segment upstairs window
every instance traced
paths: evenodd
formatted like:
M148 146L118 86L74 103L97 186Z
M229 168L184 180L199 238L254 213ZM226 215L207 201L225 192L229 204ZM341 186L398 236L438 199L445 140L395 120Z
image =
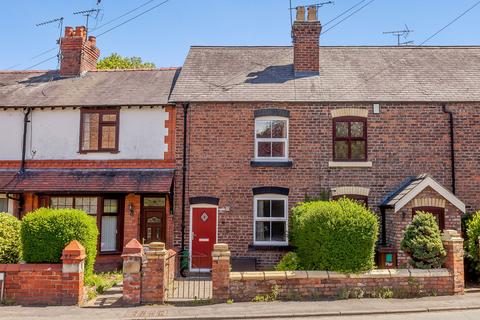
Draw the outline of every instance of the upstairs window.
M80 152L86 153L89 152L118 152L118 139L119 117L119 110L111 109L100 110L96 109L82 109L81 113L80 134Z
M333 119L333 155L334 161L367 161L367 122L365 118L357 117L341 117Z
M261 160L277 161L288 160L288 119L281 117L262 117L255 119L255 158Z

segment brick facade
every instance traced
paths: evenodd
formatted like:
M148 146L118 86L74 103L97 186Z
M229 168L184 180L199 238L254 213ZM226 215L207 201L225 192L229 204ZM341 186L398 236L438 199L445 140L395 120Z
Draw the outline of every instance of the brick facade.
M384 197L408 177L427 172L440 184L451 190L451 164L448 114L444 113L440 103L382 103L380 114L372 114L372 104L364 103L349 104L329 103L308 104L304 103L191 103L188 112L188 164L186 192L186 244L189 236L189 198L197 196L211 196L220 198L219 208L229 206L231 211L219 213L218 242L229 243L232 256L256 257L259 269L269 268L281 258L283 252L278 250L252 250L253 236L253 199L252 188L263 186L276 186L289 188L289 209L308 195L312 196L336 187L351 186L369 188L369 206L378 214L378 205ZM480 145L480 138L476 133L479 103L465 104L452 104L448 107L454 112L456 139L457 196L465 202L469 211L480 208L480 201L475 193L480 191L479 175L480 161L471 146ZM364 168L338 168L328 167L332 157L332 122L331 111L344 108L367 109L368 159L373 166ZM273 108L289 110L289 157L293 162L292 168L264 167L251 167L250 162L254 156L254 110ZM183 112L177 112L175 203L175 245L179 247L181 238L181 207L183 140ZM456 229L460 222L460 215L451 215L449 226Z

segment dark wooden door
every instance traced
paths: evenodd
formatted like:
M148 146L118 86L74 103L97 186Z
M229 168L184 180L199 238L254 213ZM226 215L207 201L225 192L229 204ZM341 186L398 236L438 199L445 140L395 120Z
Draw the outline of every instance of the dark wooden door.
M445 210L444 208L436 207L416 207L412 209L413 212L413 216L419 212L424 212L431 213L435 218L439 227L440 231L443 231L445 228Z
M166 235L165 212L165 208L159 207L144 207L143 212L143 228L142 232L143 242L147 244L151 242L166 242Z

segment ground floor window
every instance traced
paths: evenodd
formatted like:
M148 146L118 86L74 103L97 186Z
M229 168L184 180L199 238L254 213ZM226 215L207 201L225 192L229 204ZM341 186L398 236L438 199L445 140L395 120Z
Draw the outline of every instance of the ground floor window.
M5 194L0 194L0 212L8 212L8 199Z
M258 245L288 245L288 197L279 195L259 195L254 198L254 243Z
M119 198L111 197L85 196L49 196L49 207L54 208L73 208L85 211L88 214L96 217L97 225L100 232L100 252L105 252L103 253L120 251L121 239L121 227L120 210L121 202Z

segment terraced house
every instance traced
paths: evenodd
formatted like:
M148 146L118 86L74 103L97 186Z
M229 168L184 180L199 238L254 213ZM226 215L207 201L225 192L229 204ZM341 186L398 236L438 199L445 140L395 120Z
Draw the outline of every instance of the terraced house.
M277 47L192 47L182 69L96 71L95 67L99 52L94 37L87 37L84 27L67 28L61 42L61 62L59 71L0 72L0 211L8 211L19 217L38 207L79 208L97 218L100 235L97 269L107 269L119 266L122 246L135 237L142 242L163 241L170 248L189 251L189 268L204 271L211 269L211 252L215 243L229 243L234 270L271 268L292 247L289 238L290 213L293 206L307 197L337 198L346 196L363 202L378 214L382 228L378 243L378 265L385 268L405 265L407 258L399 249L404 230L417 211L426 210L433 213L442 229L460 229L461 215L480 208L480 132L480 47L329 47L320 45L321 23L317 20L316 7L299 7L292 31L293 46Z
M111 269L121 265L120 255L124 244L135 237L146 243L153 241L172 242L172 183L174 171L174 138L175 110L168 100L178 69L95 71L99 53L94 36L87 37L85 27L67 28L61 42L62 59L59 70L45 71L0 72L0 211L7 211L19 217L30 211L42 206L57 208L79 208L96 217L100 234L96 269Z
M283 47L191 47L169 101L177 103L176 165L177 169L175 216L175 245L190 247L194 256L208 256L214 242L228 243L232 252L234 269L271 268L289 248L290 209L307 196L348 197L361 201L378 213L382 227L378 246L380 267L403 266L407 261L399 246L405 228L418 210L426 210L434 213L441 228L460 230L461 214L480 208L480 159L478 150L480 110L480 47L328 47L320 45L321 23L317 20L316 7L299 7L292 31L293 46ZM199 258L191 264L195 267L209 269L208 261Z

